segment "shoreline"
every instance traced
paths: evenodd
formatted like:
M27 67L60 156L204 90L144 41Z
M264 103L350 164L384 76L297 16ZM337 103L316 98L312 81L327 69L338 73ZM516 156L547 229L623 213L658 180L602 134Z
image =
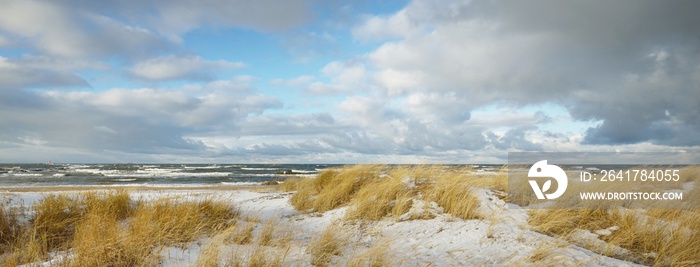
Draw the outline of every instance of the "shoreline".
M276 185L224 185L202 186L132 186L111 186L89 185L83 186L47 186L25 187L0 187L0 192L5 192L9 193L16 192L60 192L79 191L102 190L121 190L119 189L130 191L147 191L154 190L158 191L167 190L203 190L216 191L239 190L246 190L258 192L271 191L279 187Z

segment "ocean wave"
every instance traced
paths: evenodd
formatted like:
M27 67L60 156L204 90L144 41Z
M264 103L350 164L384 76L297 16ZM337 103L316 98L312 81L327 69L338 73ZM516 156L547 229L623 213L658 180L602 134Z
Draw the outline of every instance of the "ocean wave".
M218 169L223 167L219 165L210 165L208 166L186 166L183 168L188 169Z
M84 169L92 167L88 165L76 164L74 165L68 165L67 168L70 169Z
M243 167L240 169L245 170L260 171L264 171L279 170L279 168L265 168L249 167Z
M138 179L134 178L122 178L118 179L113 179L113 181L124 182L128 182L135 181Z
M157 168L160 166L156 165L141 165L141 168Z
M183 169L177 168L146 168L142 169L136 170L136 172L143 173L165 173L178 172L183 171Z
M281 176L280 174L268 173L264 173L260 174L239 174L236 176L241 177L277 177Z
M183 169L171 169L150 168L146 169L142 169L134 171L116 170L87 169L75 169L70 171L74 173L85 173L99 175L107 177L122 177L126 176L131 177L225 177L230 175L230 172L182 172Z
M43 174L37 173L11 173L12 176L21 177L39 177L43 176Z
M128 173L108 174L104 174L104 176L109 177L125 177L123 176L132 177L161 177L166 178L171 177L169 178L178 177L225 177L231 174L227 172L204 172L200 173L184 172L157 173L140 172L136 172L134 173Z

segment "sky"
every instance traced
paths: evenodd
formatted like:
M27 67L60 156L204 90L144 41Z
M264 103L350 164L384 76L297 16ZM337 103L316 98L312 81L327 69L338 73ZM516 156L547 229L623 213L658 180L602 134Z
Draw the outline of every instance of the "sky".
M468 1L416 0L412 1L230 0L187 1L183 0L105 1L79 0L5 0L0 2L0 162L167 163L504 163L509 152L528 151L568 152L591 151L673 151L700 153L700 1Z

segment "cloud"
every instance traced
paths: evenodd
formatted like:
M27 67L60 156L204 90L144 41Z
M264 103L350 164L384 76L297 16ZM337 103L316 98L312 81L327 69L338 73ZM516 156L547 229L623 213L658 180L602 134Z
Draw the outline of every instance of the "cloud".
M254 136L259 135L275 136L278 135L298 135L306 137L311 137L317 135L321 135L344 130L347 125L338 124L334 118L329 113L318 113L316 114L296 114L274 115L262 115L248 118L242 122L241 134Z
M392 14L362 14L356 26L343 33L323 27L341 27L352 19L330 26L295 29L310 19L313 8L303 1L270 2L266 1L91 1L77 0L68 5L53 1L5 1L0 4L0 46L11 50L0 61L0 125L12 125L0 131L0 156L16 153L28 161L35 155L68 153L74 158L163 160L200 159L276 160L361 161L365 159L421 161L423 157L445 162L464 162L473 159L502 159L508 150L602 150L613 149L652 150L696 148L700 145L700 130L700 67L698 3L678 1L523 2L415 0ZM244 65L191 52L183 36L201 28L212 29L244 28L276 34L283 30L281 42L295 63L304 62L298 70L291 70L292 79L263 80L247 75L219 81ZM337 58L345 34L352 34L352 56ZM287 91L258 88L256 84L283 86L304 92L303 98ZM89 82L98 85L94 91L67 91L72 87L90 87ZM325 59L317 73L302 73L317 66L319 56ZM279 75L273 67L269 75Z
M55 56L73 58L100 57L109 57L116 54L131 57L135 57L148 54L167 46L158 35L145 28L125 23L103 15L95 10L91 10L89 5L82 8L72 8L53 1L4 1L0 6L0 32L6 32L19 37L21 43L44 54Z
M289 79L275 79L270 82L275 85L280 85L290 87L300 87L305 86L314 81L316 79L312 76L308 75L304 75Z
M231 69L238 69L245 65L239 62L230 62L223 60L212 61L204 59L198 56L180 56L168 55L149 59L136 64L129 69L130 74L142 79L157 81L170 80L211 80L215 78L212 73L222 70Z
M384 41L394 39L402 39L416 34L420 34L423 29L420 24L410 18L411 14L408 13L410 9L404 9L391 16L367 16L361 25L352 29L352 34L356 39L367 42L372 41Z
M301 33L296 33L283 40L282 43L287 49L289 53L295 57L294 61L301 62L307 62L325 57L329 57L335 54L339 54L340 48L340 43L337 39L327 32L322 33L312 32L299 32Z
M86 87L90 85L85 80L78 76L73 74L68 71L58 68L54 65L48 66L43 66L39 64L34 64L25 60L14 60L5 58L0 55L0 90L7 89L18 89L44 87Z
M353 93L361 90L367 86L367 71L364 64L362 62L350 60L346 62L334 61L327 64L320 70L324 78L330 78L330 82L316 81L312 82L306 79L294 80L292 82L302 84L307 81L307 85L301 86L302 90L309 94L317 96L321 95L333 95Z
M69 6L53 1L23 1L11 0L0 3L0 30L21 37L26 44L46 54L67 57L84 57L89 56L108 57L116 54L137 57L147 55L168 46L168 42L180 43L183 34L201 27L235 27L266 31L280 30L298 26L307 21L311 16L308 4L300 0L279 2L273 1L228 1L218 0L202 2L153 0L149 1L73 1ZM161 36L165 36L169 41L162 40Z
M0 47L6 47L10 45L11 43L11 41L7 40L7 38L1 35L0 36Z
M437 2L416 0L401 10L388 16L369 16L353 30L356 38L366 41L386 41L367 55L367 68L372 69L373 83L380 88L369 86L375 97L389 98L406 108L404 124L416 118L434 136L438 137L442 127L459 128L454 124L461 119L471 125L469 113L480 107L496 104L523 106L549 104L566 107L575 120L601 122L587 130L582 144L632 144L646 142L661 145L700 145L700 139L687 133L700 129L697 104L700 100L700 71L700 57L697 52L700 20L691 10L699 8L699 4L682 1L659 3L651 1L619 2L565 2L532 1L509 4L499 1L480 2L466 1L450 1L447 7ZM512 128L510 133L497 138L490 136L488 140L503 149L520 147L537 148L525 143L515 144L527 140L528 133L537 128Z
M176 40L183 34L193 29L204 26L219 27L235 27L266 31L274 31L288 29L292 27L299 26L311 17L311 13L308 3L302 0L296 0L280 2L271 0L253 1L235 1L215 0L203 2L155 0L141 3L116 1L112 4L127 14L134 20L150 26L159 32ZM157 13L146 13L138 10L150 10L157 10Z
M245 89L246 85L233 80L212 82L202 86L188 86L164 90L146 88L140 89L112 89L100 92L75 92L53 91L38 92L26 91L16 91L12 94L4 94L0 96L0 125L13 125L0 132L0 139L9 143L39 150L49 150L53 148L65 148L71 151L79 150L96 154L108 153L179 154L206 155L210 153L206 145L190 136L199 135L234 136L239 134L239 125L247 116L261 113L265 110L282 107L278 101L271 97L257 94L253 91ZM20 98L23 102L14 102Z

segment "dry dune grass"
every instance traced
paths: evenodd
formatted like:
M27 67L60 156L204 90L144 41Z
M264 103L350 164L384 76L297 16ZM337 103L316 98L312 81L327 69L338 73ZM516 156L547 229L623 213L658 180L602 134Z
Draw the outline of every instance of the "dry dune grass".
M377 179L381 172L381 166L366 166L359 165L338 170L330 170L320 173L313 183L313 190L319 192L313 200L313 205L316 211L322 212L336 208L350 201L353 196L364 186Z
M390 249L390 242L386 240L380 240L368 249L365 251L357 255L353 255L349 260L346 266L357 267L383 267L392 265L393 261L390 257L391 254Z
M700 181L700 165L692 165L684 168L680 170L679 177L680 175L680 181L684 183L687 182L693 182Z
M592 232L613 227L618 227L609 235L602 235L598 237L609 244L619 246L628 250L632 253L631 257L622 259L653 265L693 266L700 263L700 232L698 228L698 214L694 211L682 211L652 210L645 212L630 210L573 210L554 209L550 210L534 210L530 212L530 224L534 226L534 230L551 235L573 240L571 236L574 230L581 229L588 230ZM601 254L615 257L608 248L590 248ZM663 220L655 218L660 216Z
M559 250L568 246L568 244L564 242L558 242L553 244L549 243L541 243L536 246L532 253L525 258L519 261L509 264L509 266L572 266L571 262L566 262L566 257L562 257ZM573 266L579 266L583 265L581 262Z
M412 203L411 198L416 194L398 179L391 176L387 176L382 179L375 179L367 184L358 191L354 198L354 206L346 213L346 218L351 219L355 219L378 220L389 214L397 217L407 212L410 208Z
M87 192L73 197L66 195L47 195L36 203L32 208L34 215L20 235L9 244L2 261L7 266L29 263L47 259L50 251L71 251L73 256L65 260L61 265L70 266L152 266L159 261L157 252L159 247L190 241L199 236L223 229L229 226L239 215L235 208L228 204L211 200L195 201L187 201L159 200L152 203L138 203L131 200L128 193L124 191L111 191L107 192Z
M313 240L306 249L306 252L311 255L311 264L314 266L328 266L332 261L332 257L341 255L341 249L345 244L344 238L340 234L340 229L335 225L330 225L323 231L321 235Z
M473 194L473 188L488 188L498 193L508 191L507 176L503 171L490 175L475 175L468 170L447 166L401 166L355 165L324 171L316 179L310 178L295 179L286 190L297 191L291 202L297 209L305 211L324 211L345 205L350 206L345 219L378 220L387 216L398 216L410 208L413 199L435 202L450 214L465 219L484 219L483 215L478 213L479 200ZM601 254L646 264L689 266L700 264L700 213L696 210L678 210L658 209L645 211L624 209L619 207L634 207L634 203L624 202L614 203L587 203L588 209L566 209L531 210L529 221L534 230L566 239L574 238L572 234L577 228L593 232L611 227L618 228L609 235L600 235L600 239L608 244L607 248L590 248ZM700 167L692 166L682 170L685 182L700 181ZM621 247L630 251L625 255L618 255L612 246ZM561 205L572 207L580 204L563 200ZM637 190L656 190L639 184ZM694 186L689 194L700 192L700 186ZM638 185L626 184L627 188ZM600 184L607 187L611 184Z
M303 211L313 211L322 212L345 205L351 206L347 214L346 219L378 220L386 216L392 216L397 217L407 212L411 207L413 199L422 199L436 202L448 212L463 219L476 219L482 217L476 211L479 204L477 199L472 194L470 188L475 187L486 187L503 189L503 179L490 179L473 175L463 168L435 165L397 166L375 165L356 165L322 171L316 178L300 178L289 181L289 185L282 189L296 191L289 202L297 209Z
M445 209L445 211L457 217L464 219L483 219L482 215L478 213L479 200L471 193L471 186L469 176L463 175L457 175L453 176L449 176L438 179L436 181L426 192L425 196L427 200L436 202Z
M590 201L584 204L579 200L565 198L557 201L558 209L538 210L530 210L530 224L534 226L534 230L551 235L566 238L577 229L583 229L593 232L611 227L619 228L608 235L602 235L598 237L609 244L618 246L629 250L632 254L621 258L645 264L651 264L661 266L671 265L676 266L695 266L700 264L700 210L674 209L668 205L658 204L659 209L634 209L640 203L631 200L617 201ZM591 191L638 191L643 192L662 191L670 188L661 188L641 182L626 182L628 183L595 184L598 188L587 188ZM681 169L681 178L683 183L700 181L700 168L696 165ZM694 184L691 190L684 195L684 200L692 207L698 207L700 185ZM607 256L620 257L608 248L598 249L592 249ZM569 208L579 206L586 208L575 210ZM679 183L673 186L680 189ZM571 190L578 190L574 185ZM619 207L634 208L627 209Z
M7 207L4 203L0 203L0 254L4 253L11 249L11 244L15 243L24 229L24 225L20 223L19 218L21 215L19 209L15 208L10 208L8 204Z
M211 240L203 249L200 253L195 266L282 266L285 258L289 250L289 244L295 232L292 228L276 219L269 219L263 222L250 217L247 221L241 220L227 228L219 231L214 234Z
M260 232L258 240L259 244L263 246L275 246L282 247L286 246L292 240L294 231L288 224L283 224L277 220L271 219L265 221Z

